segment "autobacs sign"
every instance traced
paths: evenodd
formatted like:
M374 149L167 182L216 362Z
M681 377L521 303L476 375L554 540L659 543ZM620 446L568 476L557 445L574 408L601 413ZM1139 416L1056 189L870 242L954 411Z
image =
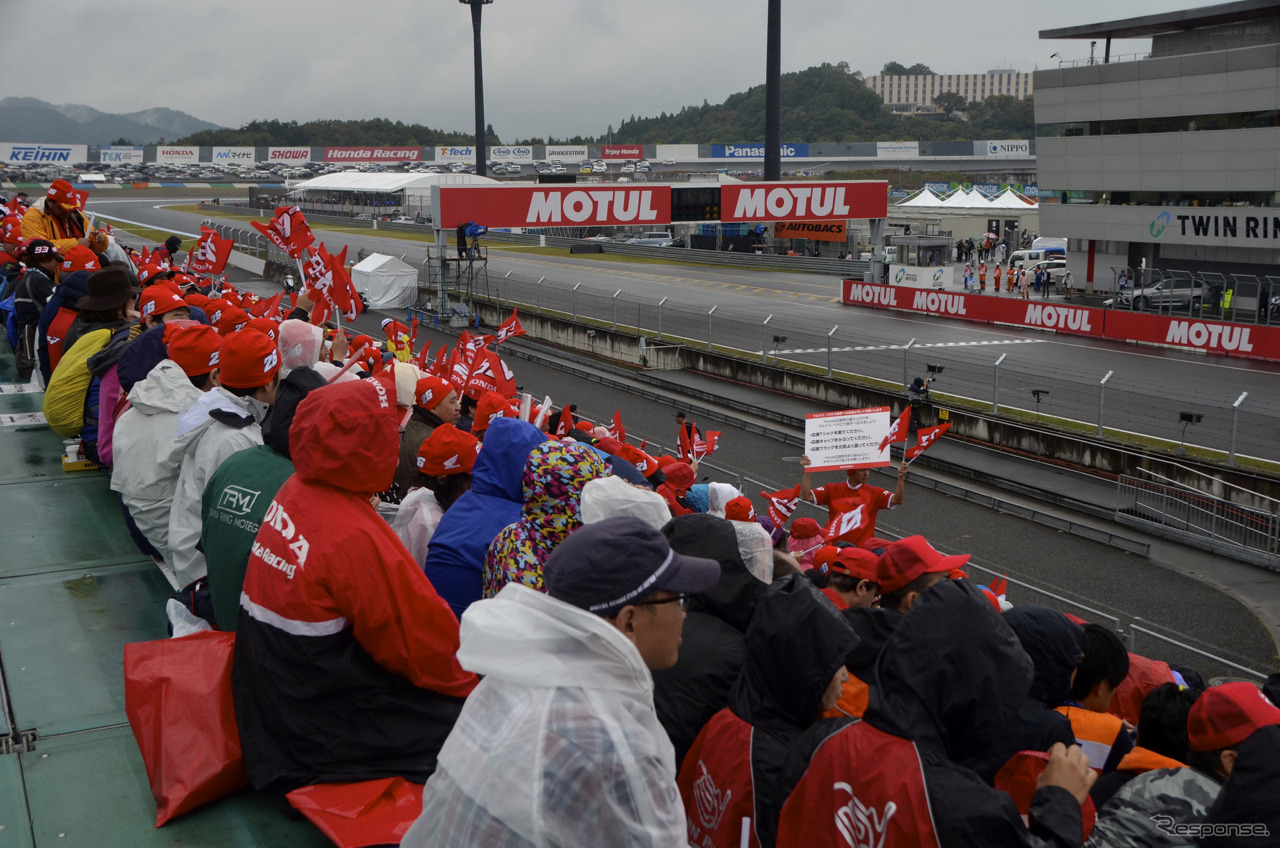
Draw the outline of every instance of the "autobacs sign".
M853 218L887 218L888 185L881 181L828 183L762 183L722 184L721 189L721 218L723 222L841 220Z
M440 225L447 229L471 221L487 227L533 227L595 225L659 225L671 222L671 190L669 186L613 188L584 188L567 186L445 187L440 188Z

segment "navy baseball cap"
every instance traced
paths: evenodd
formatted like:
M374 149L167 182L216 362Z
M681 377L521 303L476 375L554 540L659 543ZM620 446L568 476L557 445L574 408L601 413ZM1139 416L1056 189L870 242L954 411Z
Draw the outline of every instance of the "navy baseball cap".
M638 518L620 517L582 526L556 547L544 565L544 580L549 595L579 608L606 618L614 615L622 608L660 590L682 593L696 593L708 590L720 580L720 565L716 560L682 555L673 551L663 534Z

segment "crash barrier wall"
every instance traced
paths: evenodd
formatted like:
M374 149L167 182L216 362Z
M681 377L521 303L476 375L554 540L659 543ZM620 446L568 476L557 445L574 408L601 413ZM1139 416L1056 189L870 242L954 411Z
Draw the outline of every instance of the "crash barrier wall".
M1076 335L1174 347L1243 358L1280 361L1280 327L1264 327L1172 315L1153 315L1125 310L1105 309L1034 299L1026 300L1010 295L1003 297L868 283L845 278L842 282L842 302L848 305L899 310L979 322L1004 324Z

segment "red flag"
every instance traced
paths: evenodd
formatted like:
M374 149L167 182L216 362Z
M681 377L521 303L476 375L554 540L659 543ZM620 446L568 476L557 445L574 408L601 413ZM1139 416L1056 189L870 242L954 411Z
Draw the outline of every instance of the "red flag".
M415 314L412 319L411 326L410 343L411 347L415 346L419 327L419 317Z
M800 484L796 484L794 487L770 493L762 490L761 495L768 502L768 514L770 518L777 527L781 527L792 514L796 508L799 502Z
M260 299L244 308L251 315L255 317L272 317L276 315L283 300L284 293L283 291L268 299Z
M150 264L150 252L147 247L143 246L141 250L140 257L138 263L138 269Z
M692 453L693 459L699 460L711 455L716 449L716 445L718 438L722 433L722 431L707 431L705 442L700 433L695 432L692 447Z
M827 526L824 534L828 542L833 542L861 528L865 520L866 511L865 504L860 503L856 508L836 515Z
M447 379L448 371L448 354L449 350L447 345L443 345L437 353L435 360L431 368L431 373L443 379Z
M431 365L430 346L430 342L427 342L424 346L411 361L416 366L423 372L429 373Z
M315 242L315 238L300 208L296 206L290 207L276 207L274 216L266 225L256 221L250 221L251 226L278 247L295 259L302 259L306 250Z
M618 455L635 466L644 476L649 477L658 468L656 459L633 445L624 443L621 447Z
M610 437L615 439L621 442L625 442L626 438L626 430L622 422L620 414L620 410L616 410L612 420L612 426L608 428Z
M560 416L554 431L554 435L558 438L564 438L573 430L574 424L571 412L567 404L561 410Z
M497 391L505 397L514 397L518 392L513 373L502 359L496 352L488 351L498 385Z
M477 355L466 381L463 394L469 397L480 398L487 392L498 390L498 380L497 373L500 368L487 354L482 353Z
M450 354L449 367L449 373L444 378L456 386L463 387L467 386L470 370L468 363L464 361L460 346L455 346Z
M354 320L364 309L363 302L346 267L346 257L347 249L345 245L340 253L335 255L328 254L322 243L320 247L321 255L325 257L333 278L334 306L342 310L344 317L348 320Z
M499 344L507 339L525 335L526 332L521 325L518 319L516 311L513 309L513 314L505 321L501 323L497 329L496 339L494 344Z
M879 447L879 452L883 452L888 445L897 442L904 442L908 441L911 409L907 407L898 418L894 420Z
M917 433L918 439L917 445L906 450L904 454L904 459L910 460L921 454L950 429L950 422L933 427L920 429Z
M679 428L677 452L677 456L679 460L687 462L693 461L693 446L689 434L689 425L681 425ZM693 430L696 434L696 425Z

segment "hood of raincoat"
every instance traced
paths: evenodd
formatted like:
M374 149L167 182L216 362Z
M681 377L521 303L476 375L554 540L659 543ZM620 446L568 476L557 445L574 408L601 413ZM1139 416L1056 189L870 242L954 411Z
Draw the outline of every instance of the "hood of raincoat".
M652 705L652 677L636 647L607 620L520 584L507 584L495 597L473 603L461 617L458 660L462 667L479 675L531 687L571 687L632 693Z
M1005 613L1004 619L1014 631L1034 666L1034 678L1029 696L1050 708L1063 704L1070 696L1071 674L1081 660L1084 630L1058 611L1035 604L1019 604Z
M394 398L390 396L385 386L376 381L361 380L329 386L312 392L299 404L289 431L289 440L296 472L302 480L363 494L383 491L391 486L398 460L399 417Z
M311 392L327 385L327 381L308 366L296 366L280 382L275 399L262 423L262 435L264 443L274 451L287 458L291 456L290 451L289 432L298 407L303 399Z
M147 375L145 379L135 384L128 394L128 398L133 408L143 415L151 415L163 413L180 413L201 398L203 393L192 384L179 364L163 358Z
M691 598L689 609L708 613L725 622L740 632L746 632L751 623L757 603L768 587L748 570L732 522L706 514L691 514L673 518L662 530L673 550L683 555L715 559L721 565L721 578L714 587Z
M831 604L803 575L793 574L771 585L758 602L745 637L745 663L730 695L730 707L737 716L755 727L781 726L797 732L807 727L817 718L822 697L833 677L857 642L857 637Z
M167 350L163 340L164 324L143 332L121 352L117 364L117 375L122 391L128 394L137 383L145 379L154 367L163 360L167 359Z
M547 440L547 436L531 424L517 419L502 418L493 422L486 433L483 447L473 467L472 493L496 497L516 503L522 503L522 480L527 460L533 448Z
M940 746L952 762L961 762L988 749L1000 738L1009 719L1026 697L1033 677L1033 667L1014 632L975 586L964 580L941 581L921 594L887 641L877 664L866 719L878 728L913 741Z
M589 480L609 476L609 469L602 456L590 447L566 440L540 443L529 452L522 476L523 509L522 522L534 522L549 532L563 531L565 535L570 530L581 524L580 505L582 489Z

